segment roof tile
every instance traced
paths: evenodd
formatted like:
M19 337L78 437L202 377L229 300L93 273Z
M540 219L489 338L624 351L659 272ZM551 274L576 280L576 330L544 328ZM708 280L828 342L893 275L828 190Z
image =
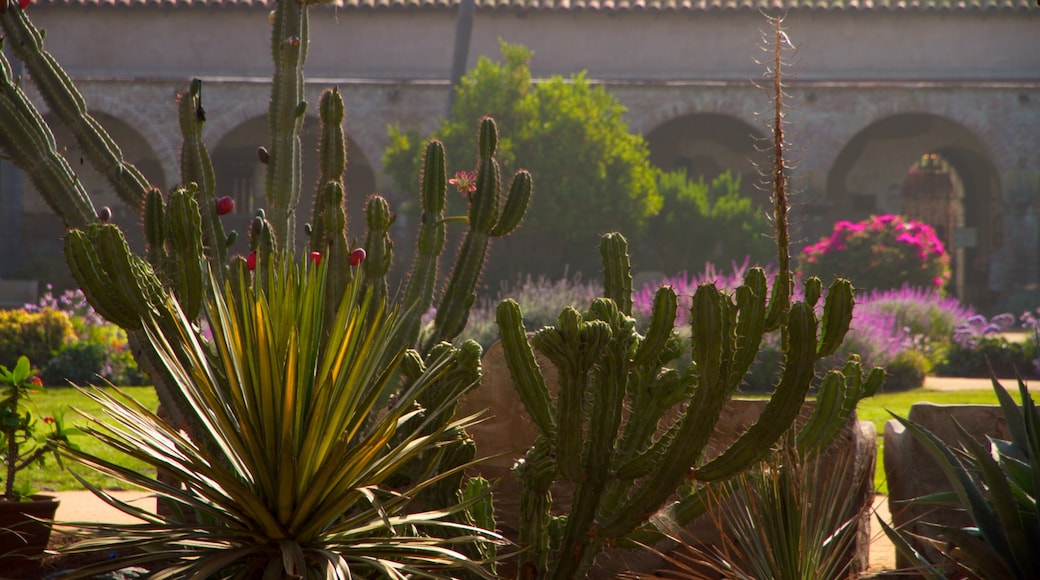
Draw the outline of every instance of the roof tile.
M917 12L1040 11L1037 0L475 0L480 10L587 11L629 12L638 11L661 12L752 11L833 11L866 12L872 11ZM194 7L201 6L271 7L276 0L35 0L36 4L43 6L124 6L128 7L159 6ZM416 10L440 10L454 8L461 0L331 0L323 3L344 9L375 10L411 9Z

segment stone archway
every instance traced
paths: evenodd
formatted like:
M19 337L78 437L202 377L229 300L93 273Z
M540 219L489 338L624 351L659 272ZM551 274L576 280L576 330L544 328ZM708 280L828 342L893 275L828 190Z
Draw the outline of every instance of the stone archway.
M249 221L257 209L264 207L265 171L257 156L258 148L269 144L269 128L266 116L258 116L242 123L224 135L211 151L218 195L229 195L236 200L236 210L226 227L237 230L244 236ZM364 235L365 227L363 210L365 199L375 191L375 175L368 160L348 137L347 144L348 163L345 178L347 193L348 230L349 236L360 239ZM301 199L297 211L297 247L306 243L303 224L311 221L314 190L318 177L317 157L315 153L320 134L319 121L314 117L306 117L301 135L303 167Z
M666 121L644 135L650 150L650 159L653 164L667 171L685 168L690 179L696 180L703 177L705 181L710 181L727 170L741 177L741 193L749 197L757 194L756 185L761 181L759 168L768 167L769 156L761 151L763 133L737 117L715 113L693 113Z
M877 121L860 131L842 149L828 175L826 192L829 223L842 219L857 220L879 213L910 213L913 218L930 223L948 246L953 261L954 275L951 292L963 301L980 308L991 307L1007 282L1005 269L1000 266L1006 258L1007 249L1003 243L1001 192L998 175L990 154L979 138L963 126L947 118L924 113L894 115Z
M13 277L37 279L43 283L52 283L58 291L76 287L64 261L63 250L64 226L28 179L23 179L20 218L13 231L4 234L20 241L15 247L24 248L8 269ZM95 208L110 207L112 211L112 221L123 228L132 247L137 251L143 250L144 242L139 226L140 217L136 211L125 206L104 177L90 165L75 138L51 113L43 116L53 133L57 145L87 191ZM152 185L164 189L170 185L157 154L149 142L132 126L119 118L96 111L90 112L109 134L119 147L125 160L137 167Z

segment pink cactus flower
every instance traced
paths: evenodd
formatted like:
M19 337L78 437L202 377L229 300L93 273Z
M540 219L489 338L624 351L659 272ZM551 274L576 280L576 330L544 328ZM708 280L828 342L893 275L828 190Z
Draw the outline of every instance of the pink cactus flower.
M468 195L476 190L476 173L472 171L458 171L453 178L448 180L450 184L455 186L461 195Z

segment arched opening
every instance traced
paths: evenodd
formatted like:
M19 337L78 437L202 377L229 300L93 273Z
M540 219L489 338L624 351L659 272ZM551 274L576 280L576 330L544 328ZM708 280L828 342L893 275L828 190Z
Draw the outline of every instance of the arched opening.
M702 178L709 182L727 170L741 178L741 193L752 197L757 193L756 186L760 179L759 167L767 167L768 156L756 146L764 137L762 133L740 119L727 115L712 113L694 113L670 120L653 129L645 136L650 150L650 159L653 164L667 171L685 168L691 180Z
M23 189L18 237L26 250L18 255L19 264L14 267L14 276L41 280L41 289L45 283L52 283L58 291L76 286L63 259L64 226L29 180L22 179ZM98 209L107 206L112 209L112 221L128 232L128 241L137 251L143 248L143 236L135 235L140 218L137 212L126 207L103 176L93 169L76 140L52 114L43 116L53 133L55 141ZM169 185L157 155L146 139L126 122L105 113L92 112L93 116L111 136L119 147L125 160L137 167L153 186L164 188Z
M238 126L222 138L211 152L218 194L231 196L236 202L236 211L227 222L227 229L238 229L243 235L247 230L248 222L257 209L265 206L265 168L258 159L258 148L269 144L269 128L266 116L254 118ZM365 199L375 191L375 176L370 164L360 149L348 137L347 148L348 163L345 177L349 235L358 239L364 235L365 227L363 210ZM297 212L297 245L302 246L306 241L303 224L311 221L313 210L313 196L319 173L315 153L320 135L319 121L313 117L306 117L301 135L303 168L301 197Z
M999 266L1005 259L1006 248L1003 243L1000 184L989 153L976 136L960 124L935 115L914 113L894 115L876 122L859 132L841 151L828 175L826 228L839 219L858 220L880 213L900 213L934 226L951 255L953 271L950 293L982 310L991 308L999 298L1002 290L1009 282L1007 270ZM809 239L824 235L822 231L814 233Z
M953 294L963 297L965 290L965 240L961 239L965 236L964 193L963 183L958 173L941 154L932 152L924 155L908 168L901 191L902 205L901 214L914 220L930 224L951 255L954 273L951 283Z

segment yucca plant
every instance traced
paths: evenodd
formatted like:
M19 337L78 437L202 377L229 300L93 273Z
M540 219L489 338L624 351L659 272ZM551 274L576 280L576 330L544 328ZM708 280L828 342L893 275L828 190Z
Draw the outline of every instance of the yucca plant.
M932 563L912 547L904 533L893 529L881 520L880 524L899 552L918 565L922 575L929 578L945 578L950 571L958 577L985 579L1023 579L1040 578L1040 423L1040 416L1024 382L1017 381L1023 405L1019 408L1000 382L993 378L993 385L1005 418L1011 440L988 437L988 446L978 442L964 429L957 425L960 448L953 448L918 424L894 415L937 462L952 487L953 492L917 498L915 502L962 510L972 519L972 525L968 527L929 525L935 532L934 538L917 537L938 550L946 562Z
M73 448L60 449L67 458L152 492L173 507L174 516L157 515L93 489L110 504L143 520L136 524L73 523L67 531L85 536L65 550L69 553L120 551L121 556L75 571L68 578L83 578L133 565L149 567L153 578L303 578L492 576L492 568L463 554L463 550L499 541L497 535L466 523L465 509L490 499L486 493L459 494L453 506L436 510L417 504L415 494L454 474L427 465L427 477L401 486L388 484L407 462L438 460L438 448L447 447L474 418L444 420L468 383L456 377L474 375L462 366L474 364L457 349L445 348L423 362L415 351L388 352L405 319L376 301L356 271L330 322L323 314L331 263L301 265L287 257L252 275L240 260L205 304L204 313L211 339L183 313L178 302L167 298L142 325L174 387L183 395L218 451L205 449L130 398L90 389L87 394L103 406L106 417L90 417L89 433L121 452L175 475L182 484L172 486ZM392 405L383 404L401 370L411 377ZM415 401L429 389L440 389L439 405L422 407Z

